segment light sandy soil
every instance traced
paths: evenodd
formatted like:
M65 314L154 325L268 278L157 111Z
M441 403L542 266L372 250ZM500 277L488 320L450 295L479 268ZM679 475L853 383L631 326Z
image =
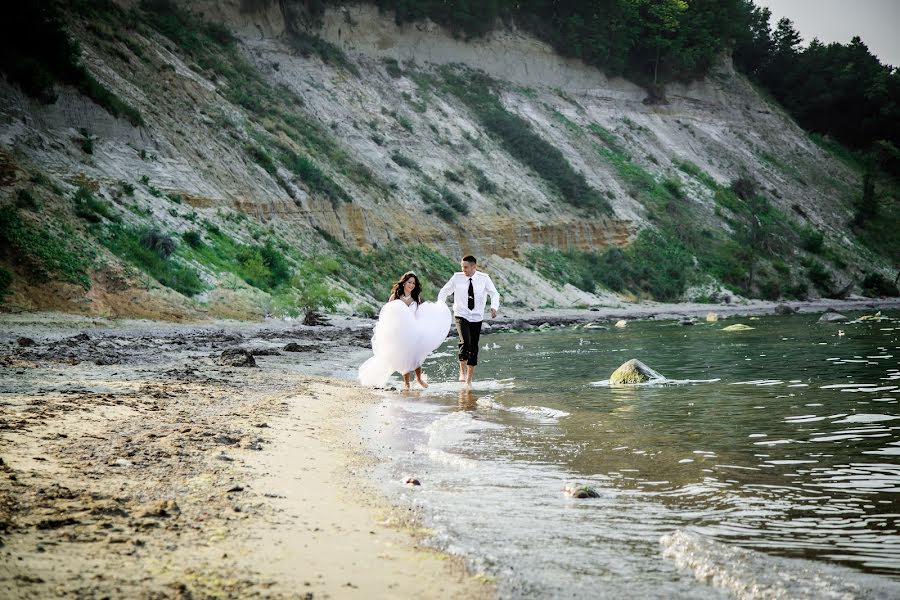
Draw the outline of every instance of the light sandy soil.
M467 573L460 559L439 554L421 545L415 518L385 505L364 476L370 460L359 447L361 414L376 398L372 393L346 381L308 374L328 369L335 356L365 355L369 330L338 327L309 328L282 323L254 324L175 325L155 322L108 323L63 316L21 315L4 319L0 362L0 598L76 597L81 598L475 598L492 596L491 580ZM239 347L280 354L255 356L258 368L221 366L216 361L224 348ZM284 352L288 342L298 343L304 352ZM16 339L27 336L36 343L22 347Z
M362 415L379 397L349 381L352 371L336 372L367 357L372 321L335 317L332 326L311 328L284 321L177 324L152 321L116 321L60 314L0 314L0 598L157 598L480 598L495 594L489 577L467 572L461 559L434 552L422 543L428 533L418 528L416 516L387 505L367 477L373 461L361 445ZM742 305L626 304L593 310L504 310L491 329L635 318L703 318L711 311L723 317L772 313L776 303L754 302ZM798 311L898 309L900 299L792 303ZM219 365L223 350L241 348L252 352L257 367Z

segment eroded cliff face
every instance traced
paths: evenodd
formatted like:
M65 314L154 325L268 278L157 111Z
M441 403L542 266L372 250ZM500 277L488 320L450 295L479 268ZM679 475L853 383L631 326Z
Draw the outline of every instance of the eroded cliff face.
M513 292L509 299L528 305L601 303L603 297L549 284L531 272L529 285L518 285L528 268L525 252L534 244L587 250L627 245L641 228L652 227L650 208L640 201L619 167L598 149L610 145L648 173L682 183L694 218L709 229L729 228L717 211L711 182L724 185L750 172L782 211L816 227L847 250L849 260L863 253L843 233L857 176L824 152L783 113L769 105L725 60L707 79L688 85L669 85L666 104L646 104L646 91L622 79L610 79L591 67L557 56L546 44L509 28L466 44L429 22L399 27L368 4L327 10L318 34L344 52L348 64L324 62L318 55L301 53L291 31L307 24L292 3L220 1L182 3L233 30L239 37L238 49L288 109L263 117L223 93L227 82L208 65L203 66L157 32L128 32L129 43L99 35L83 22L73 22L72 33L82 44L84 62L97 78L143 114L146 125L138 128L115 118L69 88L63 88L55 105L41 105L0 81L0 140L19 169L19 179L40 170L74 190L75 183L89 181L98 194L127 208L117 191L124 183L135 186L132 211L122 210L126 223L140 217L177 234L195 227L198 218L218 224L239 240L249 240L250 229L230 226L234 214L244 213L299 249L315 249L322 233L364 251L396 242L426 245L454 259L465 252L483 257L484 266ZM461 65L486 72L500 84L502 107L525 120L608 200L612 213L603 216L565 204L551 185L504 150L459 98L434 84L445 65ZM349 201L334 202L282 163L267 168L247 152L263 132L290 148L304 149L321 170L346 192ZM188 313L235 301L214 269L202 271L213 290L186 304ZM443 190L465 203L469 213L443 219L428 201L428 190ZM318 153L278 122L287 114L300 115L320 144ZM93 140L91 155L79 146L86 136ZM178 195L185 204L173 207L165 195ZM167 296L163 304L175 306L178 299ZM15 185L0 188L9 196Z

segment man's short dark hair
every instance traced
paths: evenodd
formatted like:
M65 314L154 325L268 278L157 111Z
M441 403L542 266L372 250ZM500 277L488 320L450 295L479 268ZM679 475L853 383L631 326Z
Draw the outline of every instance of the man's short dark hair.
M462 261L474 264L478 263L477 262L475 257L471 255L467 255L462 258Z

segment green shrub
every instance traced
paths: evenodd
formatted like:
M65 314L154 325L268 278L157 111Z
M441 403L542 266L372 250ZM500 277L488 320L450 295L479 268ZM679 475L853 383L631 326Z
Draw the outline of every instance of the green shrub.
M822 264L817 261L812 261L807 269L807 275L811 283L822 292L827 295L832 293L833 282L831 274L825 268Z
M200 232L195 230L191 230L183 233L181 238L192 248L199 248L203 245L203 241Z
M824 245L824 235L819 231L810 226L805 226L800 232L801 248L807 251L815 254L819 254L823 251Z
M468 205L456 194L447 188L443 186L440 189L440 194L443 201L455 211L464 215L469 215L469 210Z
M10 294L11 290L10 290L13 279L12 273L4 267L0 267L0 303L4 302L6 297Z
M113 211L109 203L96 198L90 190L83 186L79 186L73 198L75 205L75 214L81 218L94 223L98 223L104 218L110 221L117 222L122 219Z
M498 190L498 186L486 176L486 174L478 167L473 165L469 165L469 169L475 176L476 185L479 192L485 194L495 194Z
M22 188L17 191L17 197L16 206L22 209L33 210L37 208L37 202L31 190Z
M873 272L867 272L861 283L861 287L864 295L871 297L894 297L900 295L900 291L897 286L879 273Z
M445 178L452 182L459 184L463 184L464 180L461 174L451 170L445 170L444 173Z
M333 258L312 256L303 262L288 286L281 289L275 299L276 306L285 314L296 316L303 315L303 323L307 325L316 325L325 322L319 311L333 312L341 302L350 302L351 298L344 292L333 287L330 283L342 270L342 265Z
M153 228L145 231L140 238L140 242L143 247L154 252L164 259L168 259L177 249L177 245L174 239L170 236L164 234L157 229Z
M382 62L388 75L395 79L402 77L403 73L396 59L390 58L383 58Z
M399 166L418 172L422 171L421 170L418 164L412 159L406 156L398 151L394 151L391 155L391 159Z
M81 147L83 151L87 154L92 155L94 148L94 136L90 134L87 130L81 129L82 138L81 141Z

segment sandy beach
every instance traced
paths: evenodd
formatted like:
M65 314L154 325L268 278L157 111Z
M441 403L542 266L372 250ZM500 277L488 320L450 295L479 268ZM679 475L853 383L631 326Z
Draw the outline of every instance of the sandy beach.
M345 366L359 364L367 356L373 321L335 317L330 326L310 327L284 321L177 324L148 321L111 320L55 314L19 314L0 317L0 595L6 598L83 597L176 598L488 598L495 594L490 577L467 571L463 558L444 555L428 547L415 514L387 505L367 475L373 460L363 447L360 432L364 411L384 394L354 384ZM744 305L623 305L590 310L506 311L492 329L630 318L692 318L715 312L724 317L773 313L776 303L755 302ZM799 311L897 309L900 300L856 300L790 304Z

